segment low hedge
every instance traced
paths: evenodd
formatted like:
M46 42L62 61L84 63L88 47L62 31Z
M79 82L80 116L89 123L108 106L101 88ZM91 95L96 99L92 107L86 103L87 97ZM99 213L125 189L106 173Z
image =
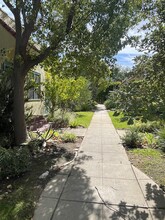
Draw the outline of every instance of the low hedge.
M2 147L0 147L0 179L3 179L9 177L13 177L18 176L23 173L29 170L30 158L29 150L25 147L19 147L12 149L11 148L7 149Z

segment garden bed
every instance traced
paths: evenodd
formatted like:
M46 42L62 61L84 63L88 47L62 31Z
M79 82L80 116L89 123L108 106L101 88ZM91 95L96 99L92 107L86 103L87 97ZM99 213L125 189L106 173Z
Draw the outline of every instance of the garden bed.
M127 136L127 140L125 137L124 139L126 150L128 157L130 161L134 166L138 168L152 179L165 191L165 154L157 145L157 140L155 137L154 131L158 131L159 127L158 128L159 122L147 122L149 123L136 124L137 130L138 131L134 133L134 135ZM127 124L127 121L122 122L122 114L115 116L113 111L109 111L109 115L121 139L126 136L127 132L131 130L131 126ZM126 146L126 142L131 141L131 139L135 141L135 137L137 139L135 148L133 148L132 144L130 147ZM141 136L142 135L142 142L138 147L138 137ZM152 132L154 133L149 133Z
M65 143L61 142L57 143L54 150L50 149L42 151L37 154L31 159L31 163L29 169L29 171L16 178L8 178L2 181L1 179L0 198L0 219L3 220L11 219L14 220L23 220L32 218L36 203L38 200L42 191L49 180L57 174L61 166L67 162L72 160L82 141L82 138L77 138L75 143ZM48 172L49 172L48 177L41 179L39 178L42 174Z
M165 191L165 154L162 152L156 149L146 148L142 149L131 149L126 151L130 161L134 166L138 168L142 171L152 179Z

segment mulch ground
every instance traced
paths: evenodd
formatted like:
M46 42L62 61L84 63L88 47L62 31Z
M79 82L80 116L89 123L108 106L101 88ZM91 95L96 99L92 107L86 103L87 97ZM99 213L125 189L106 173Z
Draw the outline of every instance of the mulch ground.
M34 209L37 202L42 192L46 185L50 180L52 178L57 175L59 170L61 166L67 162L72 160L74 158L76 150L79 148L83 138L77 138L75 143L69 143L57 142L56 145L40 151L31 158L31 163L29 169L29 171L25 173L18 177L12 178L6 178L5 180L1 180L0 187L0 210L2 207L7 214L8 210L11 214L12 219L30 219L33 215ZM24 206L18 210L17 217L14 217L15 208L21 204ZM48 171L50 173L46 178L42 179L38 178L44 173ZM8 218L9 220L10 215L9 213ZM56 167L53 170L52 167ZM24 218L25 215L28 218ZM1 212L0 215L1 217Z

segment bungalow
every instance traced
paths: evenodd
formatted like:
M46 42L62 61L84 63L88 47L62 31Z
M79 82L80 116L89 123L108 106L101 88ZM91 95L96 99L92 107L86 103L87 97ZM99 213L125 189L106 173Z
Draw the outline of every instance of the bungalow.
M15 24L14 20L7 15L1 8L0 11L0 68L6 69L9 64L10 66L10 62L12 59L14 54L15 42L15 38L16 34L15 29ZM45 112L44 103L40 97L38 92L37 91L35 87L33 87L29 89L28 94L28 100L25 104L25 109L27 109L31 108L33 116L34 115L43 115ZM45 78L44 70L38 65L32 72L33 77L32 75L34 81L37 83L44 82ZM34 53L38 51L37 47L33 47ZM42 85L40 85L38 89L38 90L42 90L44 89Z

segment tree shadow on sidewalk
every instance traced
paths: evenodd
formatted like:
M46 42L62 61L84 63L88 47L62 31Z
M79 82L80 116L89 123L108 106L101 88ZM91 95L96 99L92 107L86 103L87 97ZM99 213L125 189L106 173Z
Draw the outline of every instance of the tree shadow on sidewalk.
M127 201L120 201L119 204L111 204L103 200L100 193L102 188L102 178L94 176L97 172L97 167L92 168L92 172L93 176L88 175L89 170L87 169L89 168L87 164L91 165L95 165L91 156L83 155L77 159L75 164L72 168L71 172L67 175L63 173L57 175L49 184L47 188L47 197L45 194L45 197L50 205L49 207L44 201L44 197L40 202L41 219L52 220L107 220L105 219L120 220L124 219L127 220L146 220L150 219L149 209L145 207L132 206L127 204ZM146 183L146 199L149 203L150 201L154 201L154 207L151 211L154 219L165 220L165 210L163 209L165 205L165 199L163 191L156 186L148 183ZM87 161L91 161L92 163L83 164ZM94 168L96 171L93 172ZM35 218L34 220L39 219ZM108 185L107 190L108 192Z
M162 192L164 191L157 186L159 185L148 183L147 183L145 187L146 193L146 199L149 204L149 206L153 206L152 213L155 219L164 220L165 218L165 192ZM150 204L151 202L151 205Z
M69 176L65 174L59 174L54 177L49 183L45 189L46 193L43 192L37 207L35 214L34 220L42 219L47 220L80 220L78 219L87 220L98 220L102 219L102 204L98 202L99 198L94 186L96 180L86 175L86 171L78 167L74 167L74 174L70 173Z
M63 191L56 207L52 220L84 220L98 220L102 219L102 205L100 201L99 197L94 187L94 181L98 182L97 181L97 180L87 176L86 171L75 166L74 170L74 174L69 176L65 185L63 189Z
M122 201L116 206L110 206L110 209L107 207L109 214L108 219L119 220L123 220L121 219L128 220L145 220L149 219L149 215L148 210L147 208L140 208L137 206L127 206L127 203Z
M145 197L147 201L149 208L143 208L142 207L140 208L137 206L128 206L126 202L121 201L119 205L117 206L109 205L109 203L106 207L109 213L109 219L113 219L116 220L120 219L137 220L145 220L150 219L149 209L152 215L152 218L155 219L164 220L165 218L165 194L162 189L159 188L156 184L146 183L145 188ZM112 212L113 208L115 210Z

